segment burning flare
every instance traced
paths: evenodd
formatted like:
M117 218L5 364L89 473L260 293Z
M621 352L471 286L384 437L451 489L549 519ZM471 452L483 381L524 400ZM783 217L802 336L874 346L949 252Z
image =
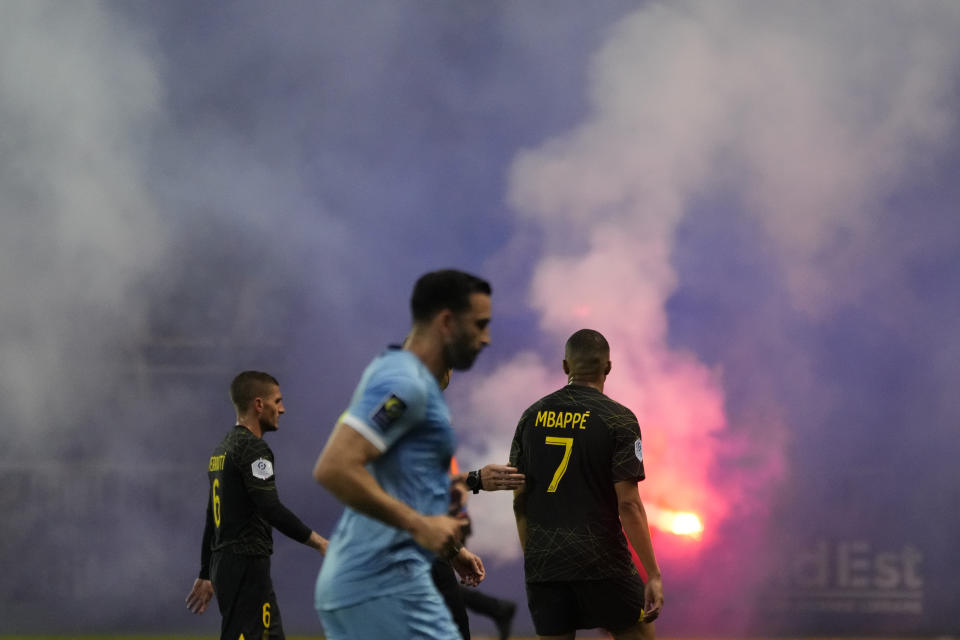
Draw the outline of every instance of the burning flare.
M649 524L662 531L676 535L698 539L702 536L704 529L703 523L698 515L692 512L676 511L652 505L645 505Z

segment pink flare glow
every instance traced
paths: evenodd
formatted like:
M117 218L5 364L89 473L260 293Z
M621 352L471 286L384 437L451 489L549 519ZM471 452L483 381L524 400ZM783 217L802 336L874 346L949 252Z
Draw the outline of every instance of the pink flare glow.
M591 317L591 307L588 305L576 305L572 310L573 316L579 319L585 319Z
M704 526L700 517L695 513L688 511L677 511L653 505L644 505L647 513L649 525L655 527L659 530L679 536L685 536L695 539L700 539L704 531Z

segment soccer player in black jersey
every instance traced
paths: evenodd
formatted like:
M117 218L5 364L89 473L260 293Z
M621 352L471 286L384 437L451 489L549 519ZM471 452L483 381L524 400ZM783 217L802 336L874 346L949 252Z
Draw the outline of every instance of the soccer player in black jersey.
M655 636L652 621L659 615L663 602L662 580L652 546L644 508L636 484L644 478L640 430L634 413L603 394L605 380L610 371L609 344L599 332L584 328L567 339L563 367L570 384L540 399L524 412L518 424L511 447L510 464L526 475L525 487L515 492L514 507L523 554L528 604L537 633L541 639L574 639L577 629L604 628L618 640L651 639ZM637 554L649 578L644 585L632 561L624 532Z
M270 575L270 556L272 552L272 528L323 553L328 541L308 527L280 502L275 484L274 459L271 449L262 437L265 432L277 430L279 417L285 412L277 379L268 374L256 371L244 371L235 377L230 386L230 395L237 412L237 423L215 449L209 460L208 471L210 485L199 575L186 599L188 608L195 613L203 613L215 593L222 617L221 640L284 639L284 634Z

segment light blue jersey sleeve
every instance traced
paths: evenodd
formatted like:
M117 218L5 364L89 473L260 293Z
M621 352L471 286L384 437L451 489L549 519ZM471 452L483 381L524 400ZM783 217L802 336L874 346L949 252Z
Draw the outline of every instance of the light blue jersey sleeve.
M428 399L428 391L412 362L403 352L388 352L373 362L365 372L341 421L355 430L374 445L380 452L384 452L424 418Z

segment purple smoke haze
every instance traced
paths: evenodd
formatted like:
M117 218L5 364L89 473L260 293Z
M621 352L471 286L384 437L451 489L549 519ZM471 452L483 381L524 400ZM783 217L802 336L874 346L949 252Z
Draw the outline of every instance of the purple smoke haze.
M528 403L565 382L559 366L564 338L580 326L594 326L611 340L614 364L607 392L636 411L643 427L647 474L640 493L652 506L700 512L707 528L699 542L654 530L668 593L660 634L884 633L957 635L950 594L956 591L958 475L960 265L958 95L960 9L954 2L549 2L433 3L380 0L366 3L7 2L0 26L0 356L3 504L0 633L126 631L215 633L216 610L194 619L182 604L198 565L209 451L233 421L226 384L243 367L270 370L281 380L288 412L271 438L283 501L318 531L330 532L340 507L309 478L313 462L370 356L406 334L409 286L423 271L451 265L480 273L494 284L494 342L473 371L455 375L449 394L465 468L505 459L516 419ZM482 590L518 601L517 633L531 634L509 495L475 496L473 546L490 571ZM277 534L274 577L288 633L319 633L311 592L320 559ZM489 621L473 617L477 635L493 633Z

